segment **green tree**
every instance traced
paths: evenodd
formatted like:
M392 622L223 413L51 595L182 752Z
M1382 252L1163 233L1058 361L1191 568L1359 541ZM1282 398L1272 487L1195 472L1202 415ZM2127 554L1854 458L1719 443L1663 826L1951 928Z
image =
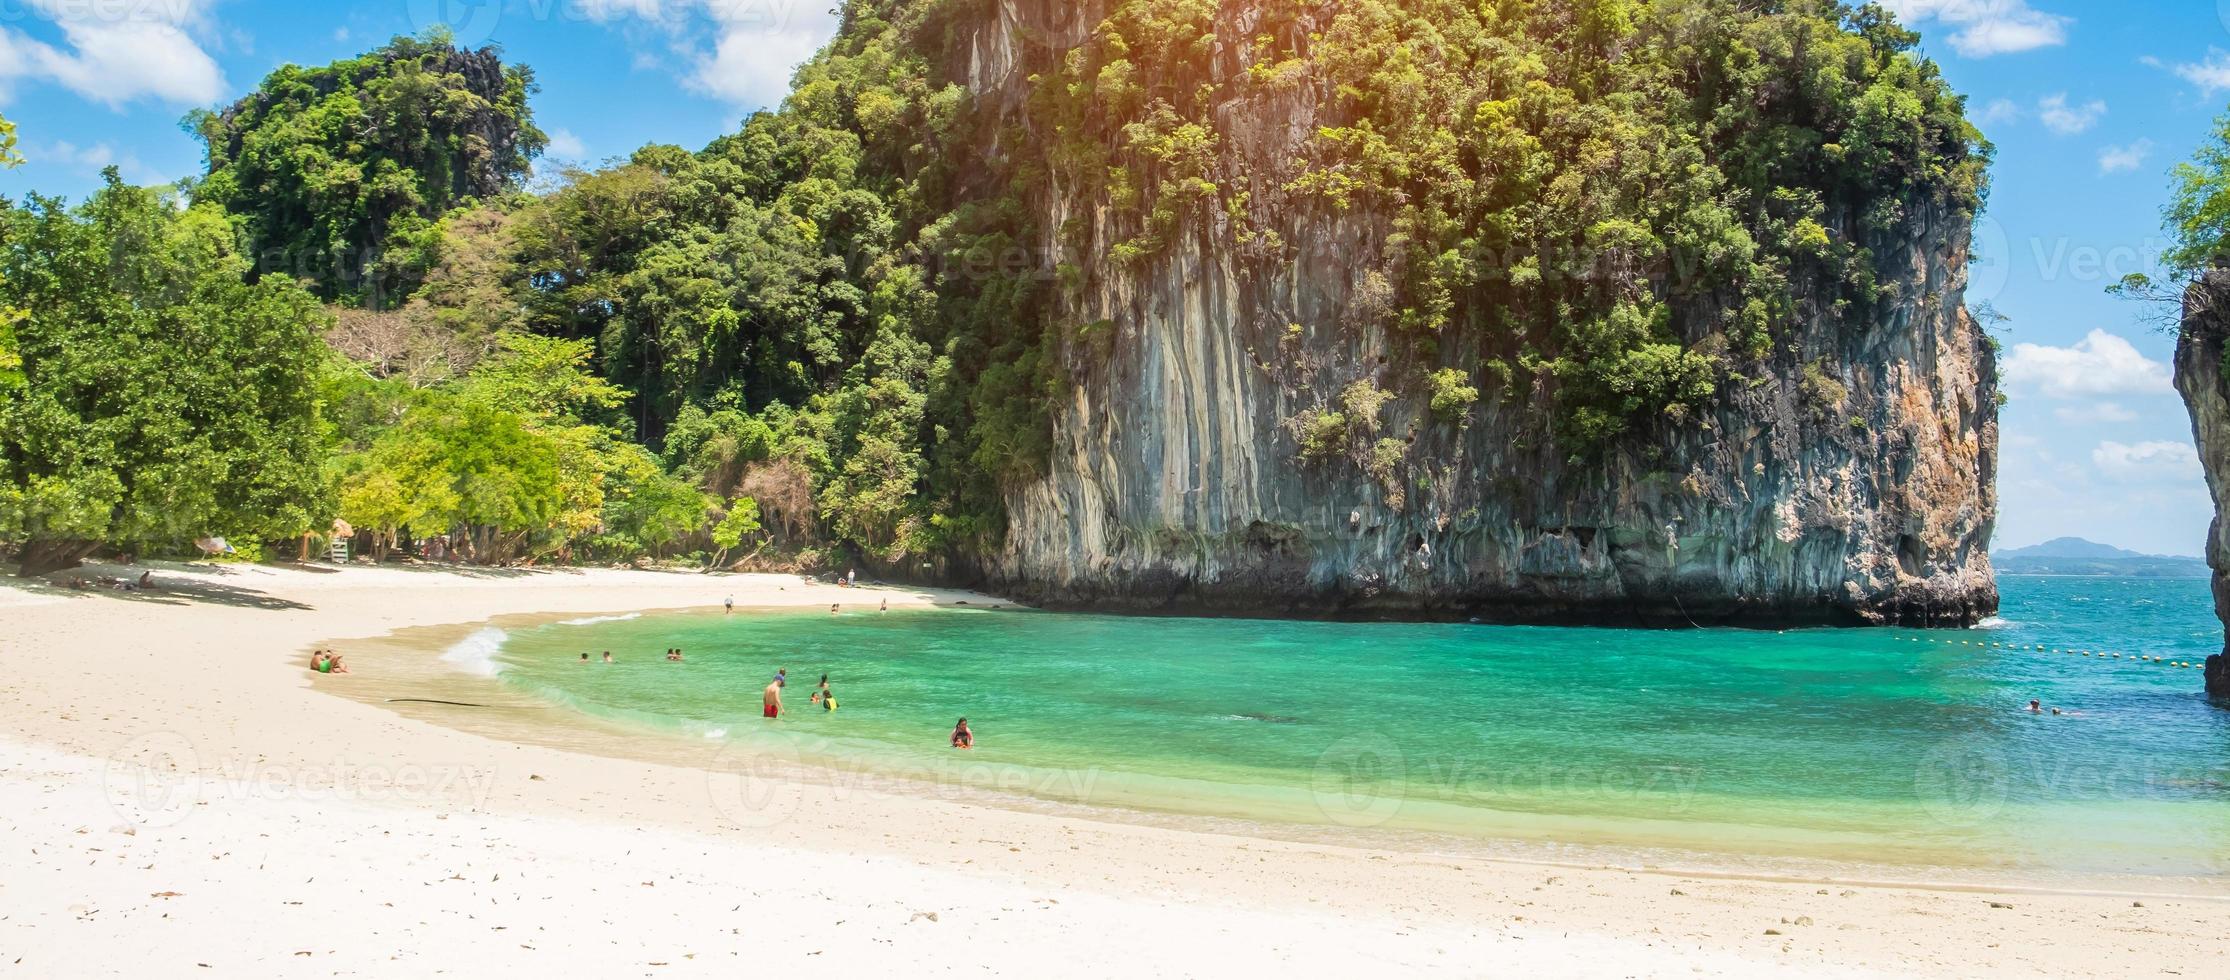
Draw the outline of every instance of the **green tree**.
M713 543L721 550L714 560L714 567L725 567L728 563L728 556L746 539L761 533L764 529L761 519L761 511L757 500L748 496L731 501L726 513L712 532Z
M2162 260L2178 282L2188 281L2230 257L2230 113L2216 120L2212 131L2190 160L2178 165L2173 172L2171 195L2164 214L2172 243Z
M528 101L536 86L530 68L502 64L493 48L471 53L455 48L447 35L432 33L420 38L399 37L375 52L322 67L283 66L265 79L256 92L220 112L197 112L185 123L206 145L208 172L195 188L195 199L220 205L240 223L261 273L310 279L321 296L383 308L401 304L440 257L441 219L452 209L514 189L548 140L534 125Z
M125 186L112 167L101 190L76 210L45 196L0 211L0 308L23 311L15 326L22 376L0 407L0 536L18 542L25 575L69 567L104 542L129 548L180 547L201 534L269 540L296 536L333 511L320 466L317 373L322 355L316 338L328 321L314 297L287 281L245 282L247 266L221 213L206 204L183 210L165 194Z
M4 117L0 115L0 167L14 167L21 164L23 158L16 152L17 134L15 125Z

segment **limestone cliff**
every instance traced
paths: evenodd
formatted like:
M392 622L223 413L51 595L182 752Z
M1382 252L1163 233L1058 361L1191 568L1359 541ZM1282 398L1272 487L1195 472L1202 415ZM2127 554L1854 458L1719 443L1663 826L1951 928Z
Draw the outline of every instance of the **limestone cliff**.
M2175 382L2190 411L2200 456L2218 513L2209 534L2206 555L2213 572L2213 591L2218 615L2230 625L2230 530L2222 516L2230 511L2230 378L2225 375L2225 356L2230 353L2230 273L2217 270L2188 289L2175 365ZM2216 654L2206 662L2205 680L2208 693L2219 698L2230 698L2230 658Z
M1728 376L1702 417L1635 420L1635 435L1585 459L1562 450L1545 424L1557 381L1544 373L1485 383L1465 425L1447 424L1406 380L1451 367L1475 377L1492 341L1452 335L1423 350L1369 314L1393 255L1387 214L1324 208L1287 191L1293 168L1321 127L1339 124L1326 86L1238 87L1215 110L1218 179L1245 181L1252 194L1142 263L1097 262L1123 230L1104 199L1055 188L1039 200L1046 253L1074 254L1081 228L1090 276L1062 302L1065 321L1103 325L1102 335L1067 343L1068 392L1056 407L1054 453L1043 477L1009 490L1005 550L986 562L997 587L1048 604L1154 610L1670 623L1971 623L1996 611L1997 595L1987 549L1996 511L1997 383L1993 347L1963 307L1970 228L1966 215L1918 202L1887 232L1836 231L1863 238L1894 298L1864 318L1830 316L1825 302L1800 301L1769 356ZM1087 35L1107 4L1003 0L967 42L966 80L979 101L1018 116L1032 80ZM1303 460L1293 424L1360 381L1396 393L1330 454ZM1226 76L1247 70L1256 4L1223 3L1211 63ZM1679 340L1700 351L1718 340L1696 327ZM1041 151L1027 143L1001 149L1017 158Z

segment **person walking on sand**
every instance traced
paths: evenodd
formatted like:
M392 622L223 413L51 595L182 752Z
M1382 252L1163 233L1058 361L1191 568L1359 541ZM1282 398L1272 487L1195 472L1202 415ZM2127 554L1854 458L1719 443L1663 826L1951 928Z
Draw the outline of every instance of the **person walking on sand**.
M781 691L785 685L785 679L778 677L766 687L763 694L763 717L770 720L778 719L782 711Z
M725 611L728 615L733 613L735 600L731 594L725 600L724 605Z
M973 735L967 719L964 717L959 719L951 736L952 747L956 749L972 750L974 746Z

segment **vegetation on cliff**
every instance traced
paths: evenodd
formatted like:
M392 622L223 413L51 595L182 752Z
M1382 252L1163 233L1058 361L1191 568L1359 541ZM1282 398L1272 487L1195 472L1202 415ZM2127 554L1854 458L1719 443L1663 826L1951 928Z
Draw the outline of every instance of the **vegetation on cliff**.
M344 516L384 550L436 535L461 541L481 560L842 547L891 564L978 555L999 541L1004 490L1042 471L1075 365L1115 342L1114 324L1077 322L1064 301L1190 241L1262 264L1289 254L1261 208L1308 208L1375 221L1392 257L1350 328L1398 336L1412 369L1292 422L1297 457L1329 457L1368 428L1363 465L1393 469L1404 447L1372 427L1388 399L1413 399L1442 424L1464 425L1483 396L1524 384L1551 392L1556 444L1580 456L1702 413L1730 380L1795 355L1776 345L1799 318L1871 316L1887 290L1868 246L1924 209L1963 216L1981 205L1987 149L1911 36L1875 5L1608 0L1251 0L1248 36L1232 36L1237 0L1121 0L1073 49L1023 49L1027 91L970 94L969 45L997 14L985 0L851 0L836 40L798 72L789 100L698 152L655 144L607 167L557 173L543 194L519 186L543 139L531 120L532 72L429 36L323 68L282 68L231 109L191 120L209 146L209 171L176 221L204 238L223 220L236 234L193 275L234 274L245 299L290 310L289 329L326 337L311 394L271 406L270 431L319 435L286 451L320 478L235 476L269 504L254 521L187 507L160 523L121 520L126 508L95 492L75 535L157 547L209 529L287 539ZM1256 168L1241 161L1217 108L1237 96L1281 93L1322 114L1301 159ZM126 246L96 221L40 200L8 211L6 307L46 294L32 232L84 223L85 249ZM45 314L44 336L99 347L106 323L80 301ZM300 351L284 343L216 376L273 371L298 390ZM16 393L0 441L19 439L32 409L62 396ZM1106 203L1105 214L1047 227L1053 201ZM13 444L8 481L25 500L27 447ZM25 357L30 389L68 384ZM0 538L31 536L20 502Z
M193 189L195 200L219 205L237 220L258 273L308 279L321 296L379 304L407 294L421 271L438 218L460 203L493 196L516 184L547 140L533 125L528 100L535 88L531 69L503 65L493 51L460 52L439 34L422 39L399 38L375 52L319 68L283 67L266 78L254 93L221 112L198 112L186 122L206 144L209 172Z

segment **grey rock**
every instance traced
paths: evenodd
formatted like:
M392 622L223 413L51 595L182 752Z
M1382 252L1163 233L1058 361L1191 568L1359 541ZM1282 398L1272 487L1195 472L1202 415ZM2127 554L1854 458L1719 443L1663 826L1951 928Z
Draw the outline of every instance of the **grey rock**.
M1508 357L1477 331L1452 331L1429 356L1414 352L1367 313L1390 265L1388 215L1326 210L1283 191L1311 133L1340 121L1310 85L1271 90L1240 85L1218 112L1220 176L1250 178L1244 214L1213 213L1153 258L1131 266L1086 259L1084 281L1062 299L1061 319L1104 326L1062 350L1070 385L1053 421L1055 448L1043 477L1007 491L1008 535L982 569L991 587L1044 606L1156 611L1661 624L1971 624L1996 611L1998 595L1987 549L1996 516L1997 376L1994 348L1964 307L1972 216L1912 201L1901 224L1868 240L1893 297L1873 316L1840 318L1809 299L1754 382L1728 381L1717 409L1703 418L1639 420L1636 438L1597 461L1575 464L1549 437L1552 378L1520 376L1505 390L1475 370L1486 356ZM962 48L970 85L983 103L1016 119L1031 76L1085 37L1104 2L1001 0ZM1288 422L1365 380L1396 394L1334 459L1302 463ZM1068 255L1060 227L1086 228L1098 254L1123 236L1107 202L1074 194L1058 179L1039 202L1044 255ZM1435 417L1414 379L1453 366L1483 391L1466 425ZM1849 395L1825 413L1806 403L1803 366L1818 363ZM1400 465L1373 473L1366 459L1381 439L1401 444ZM1225 5L1219 38L1249 38L1244 6ZM1218 72L1242 72L1249 59L1224 51ZM1712 344L1700 326L1685 343Z

